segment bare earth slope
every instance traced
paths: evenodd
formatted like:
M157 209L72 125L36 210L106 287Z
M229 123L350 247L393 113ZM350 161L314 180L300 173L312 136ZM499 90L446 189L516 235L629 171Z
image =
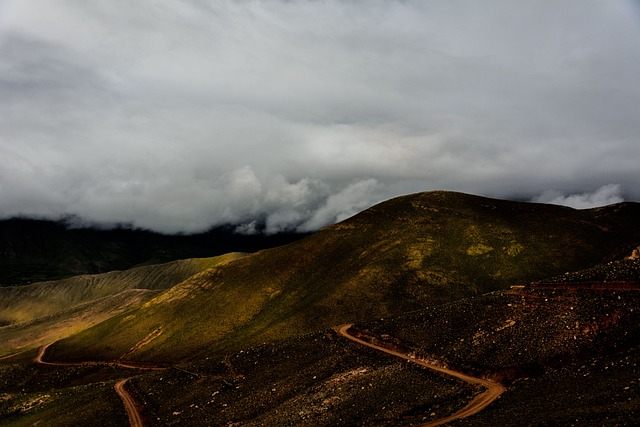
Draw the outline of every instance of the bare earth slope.
M142 306L55 345L53 351L60 359L119 358L137 342L156 329L165 331L152 344L127 356L135 360L170 362L192 358L214 351L238 349L244 346L316 331L343 323L397 315L410 311L592 266L638 245L640 204L628 203L581 211L556 206L503 201L449 192L431 192L402 197L385 202L341 223L324 229L307 238L286 246L263 251L195 276L163 293Z
M461 372L445 368L434 364L424 359L420 358L392 349L378 345L356 336L351 334L349 330L352 325L347 324L335 329L340 335L363 345L392 355L443 374L458 378L471 384L476 384L485 387L485 391L479 394L463 408L455 413L447 417L427 423L423 424L424 427L435 427L456 420L468 417L476 414L487 408L494 401L505 391L505 387L501 384L497 382L481 378L471 376Z

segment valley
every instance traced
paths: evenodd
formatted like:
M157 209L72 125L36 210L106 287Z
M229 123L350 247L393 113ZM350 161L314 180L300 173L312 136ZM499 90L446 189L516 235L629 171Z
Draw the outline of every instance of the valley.
M640 245L640 204L626 203L588 210L491 199L450 192L427 192L393 199L295 242L250 254L232 254L206 259L188 259L160 265L0 289L0 425L26 426L46 419L48 425L124 425L130 420L131 425L497 425L635 425L640 419L640 260L632 255Z

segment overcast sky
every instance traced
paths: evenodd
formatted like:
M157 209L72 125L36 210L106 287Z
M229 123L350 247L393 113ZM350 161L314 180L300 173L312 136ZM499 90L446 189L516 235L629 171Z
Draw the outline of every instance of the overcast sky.
M72 214L91 222L124 223L165 232L196 232L221 223L239 224L239 231L253 232L256 218L265 220L268 233L285 229L311 230L345 218L377 202L400 194L441 189L586 207L640 198L640 4L633 1L491 1L414 1L332 0L320 1L0 0L0 218L21 215L54 218Z

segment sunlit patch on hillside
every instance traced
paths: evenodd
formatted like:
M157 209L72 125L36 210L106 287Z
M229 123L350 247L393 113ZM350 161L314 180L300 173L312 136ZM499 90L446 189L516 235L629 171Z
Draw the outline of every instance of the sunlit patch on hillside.
M485 254L490 252L494 250L495 249L491 247L484 244L477 244L471 246L467 248L466 253L471 256L476 256Z
M524 250L524 246L518 242L512 241L505 249L507 255L513 257L518 255Z
M409 245L407 252L407 261L406 266L411 269L415 269L415 270L423 268L425 258L429 256L433 253L435 245L435 240L430 238L424 239L419 239L417 243Z

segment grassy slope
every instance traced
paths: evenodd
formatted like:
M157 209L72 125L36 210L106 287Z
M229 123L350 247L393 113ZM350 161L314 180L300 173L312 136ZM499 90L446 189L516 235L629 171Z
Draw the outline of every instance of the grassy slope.
M203 270L241 258L243 254L233 253L217 257L183 260L155 266L148 266L96 275L85 275L53 282L46 282L25 286L0 288L0 320L6 325L0 328L0 354L9 353L15 349L23 349L48 343L71 335L105 320L127 309L150 299L160 291L168 288Z
M85 303L79 304L51 315L30 322L11 325L0 328L0 356L12 354L17 350L21 351L31 348L36 348L69 336L88 328L121 313L125 310L149 300L158 293L158 291L135 289L130 289L117 294L99 298Z
M30 285L5 287L0 288L0 324L23 323L56 313L72 306L112 295L130 289L140 289L157 290L166 289L205 269L240 257L240 254L231 254L218 257L181 260L159 265L146 266L125 270L93 275L82 275L57 281L42 282Z
M264 251L193 277L139 307L56 344L54 356L62 359L117 358L155 329L164 331L158 338L128 357L141 360L172 361L198 357L205 352L236 349L252 344L319 330L336 324L390 316L454 300L591 266L620 252L622 248L637 246L640 229L635 220L640 212L640 205L628 203L593 210L581 211L556 206L510 202L446 192L431 192L393 199L291 245Z

